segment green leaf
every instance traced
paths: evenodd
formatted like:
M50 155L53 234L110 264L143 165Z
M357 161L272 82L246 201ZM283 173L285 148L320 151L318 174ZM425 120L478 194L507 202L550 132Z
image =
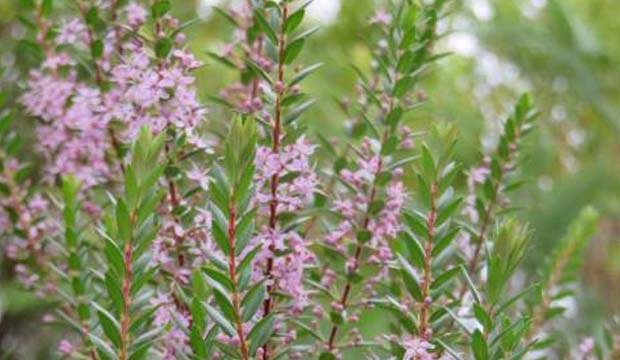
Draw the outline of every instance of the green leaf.
M315 99L312 99L307 101L292 109L289 114L285 117L284 122L286 125L290 124L294 121L306 111L315 103Z
M476 330L473 334L471 344L472 351L476 360L489 360L488 352L488 348L484 337L480 331Z
M53 7L53 1L51 0L43 0L41 4L41 11L40 9L41 14L43 17L47 17L51 14Z
M131 239L132 235L132 230L130 216L127 206L123 200L119 199L118 198L116 206L116 217L118 230L121 240L125 243Z
M103 54L104 46L103 41L100 39L95 39L91 44L91 54L92 58L96 60L101 58Z
M214 308L208 304L204 303L203 304L207 313L217 324L222 330L232 337L237 337L236 332L232 324L227 320Z
M233 69L236 69L237 67L233 62L226 57L220 55L214 52L207 52L206 54L213 59L226 66Z
M138 182L133 168L134 167L130 166L126 168L125 175L125 196L127 200L128 205L132 208L136 207L139 193L138 186Z
M421 302L423 299L422 293L416 280L415 270L413 268L402 255L398 254L398 260L401 266L401 271L405 285L407 289L414 299Z
M436 166L434 158L429 147L425 144L423 144L421 154L421 165L424 171L429 177L434 178L436 173Z
M474 314L479 323L483 326L486 332L490 332L492 328L492 320L489 314L484 310L480 304L474 302L473 306Z
M171 39L167 37L163 37L158 40L157 41L155 45L155 53L158 58L162 59L167 57L172 49L173 43Z
M154 266L149 268L145 271L140 274L136 274L132 282L130 291L132 296L138 293L142 288L147 283L152 280L153 277L157 271L158 267Z
M448 282L449 281L456 275L461 271L459 267L455 267L438 276L432 283L431 286L431 290L433 290L437 289Z
M273 79L271 77L260 65L256 64L253 60L249 59L246 59L246 65L249 67L260 76L270 84L273 85L274 83Z
M274 44L278 44L278 39L276 33L260 10L256 9L254 12L254 19L259 28L260 28Z
M94 6L93 6L88 9L85 18L87 26L88 24L91 28L92 27L96 25L99 19L98 14L98 8Z
M170 11L171 5L171 4L170 0L157 0L151 8L151 11L152 17L156 19L161 17L165 15L166 13Z
M294 41L287 45L285 50L284 53L283 63L289 65L287 64L291 64L300 53L305 43L305 39L301 38Z
M468 271L465 265L459 265L462 274L465 279L467 284L472 292L474 299L477 303L480 303L481 299L480 294L474 283L469 275Z
M303 80L308 76L323 66L323 63L318 63L309 66L298 73L291 79L288 85L290 87L291 87L297 84Z
M200 331L196 325L192 325L190 333L190 345L195 355L199 359L207 359L207 350L203 339Z
M385 205L385 202L386 201L378 199L380 200L375 200L369 204L368 211L369 214L373 215L377 214L382 210Z
M121 348L122 343L120 335L119 328L118 324L112 315L100 306L96 304L97 313L99 321L106 336L113 343L116 348Z
M204 332L207 326L206 318L207 314L200 300L196 298L193 298L190 303L190 309L192 316L193 325L197 327L200 333Z
M319 355L319 360L336 360L336 356L333 353L329 352L324 352Z
M129 333L135 336L141 331L143 330L142 327L148 324L159 307L160 306L155 306L143 312L133 319L130 325L129 329Z
M225 293L223 293L216 288L215 288L213 292L214 297L216 302L225 318L230 321L233 322L235 318L235 312L233 306L231 302Z
M215 240L217 244L224 253L225 254L229 255L231 251L227 233L225 229L221 227L221 225L215 220L212 225L212 233Z
M201 268L202 272L208 276L206 277L202 277L201 281L208 284L213 287L218 286L218 290L225 293L231 292L233 289L233 284L229 277L227 272L225 273L220 272L217 268L213 267L206 266ZM199 277L200 272L196 272L196 276ZM212 284L213 281L216 284Z
M357 240L362 244L364 244L368 242L372 237L372 233L368 230L361 230L357 232Z
M13 113L9 112L0 117L0 138L10 129L14 119L14 117ZM3 98L7 97L6 93L2 93L1 95L0 93L0 103L4 102Z
M236 254L237 256L243 253L252 236L254 228L254 219L257 209L254 209L243 216L243 217L236 227L236 236L237 240L236 247Z
M108 271L105 276L105 283L108 294L114 305L116 309L117 314L121 314L124 308L124 302L123 294L121 289L121 285L115 277Z
M402 117L403 113L403 111L402 107L398 106L397 106L386 116L386 120L385 121L386 125L392 127L390 128L394 128L397 127L399 122Z
M403 231L399 237L405 241L405 245L409 253L410 259L416 267L420 268L424 268L424 250L422 246L418 240L409 232Z
M428 236L427 222L423 215L418 213L404 212L403 216L406 225L417 235L421 238L427 238Z
M443 207L438 210L438 214L435 225L438 227L442 225L445 221L449 219L460 206L462 202L462 198L457 198L452 201Z
M225 10L218 6L212 6L213 10L219 14L227 20L233 25L235 26L239 26L238 22Z
M258 348L265 344L268 341L275 329L275 313L272 312L268 315L262 318L252 329L248 334L248 340L251 342L250 347L250 353L254 354Z
M203 267L202 269L203 273L202 280L212 288L223 294L226 294L233 290L233 284L231 279L224 275L220 273L216 270L208 267Z
M435 236L436 242L432 249L431 255L433 258L437 257L442 254L443 251L447 249L459 233L460 229L456 227L451 229L446 233L438 234Z
M94 344L97 350L97 353L102 360L116 360L117 356L115 355L115 351L104 340L97 336L90 333L88 336L89 340Z
M415 58L414 53L410 51L406 51L403 55L399 60L397 67L397 71L401 74L406 74L410 72L413 66Z
M286 22L284 28L285 33L288 34L292 33L301 23L302 22L305 15L305 11L303 8L295 12L288 17Z
M393 96L397 97L401 97L407 93L413 86L415 82L415 78L412 76L405 76L396 82L393 92Z
M263 303L265 296L265 287L263 282L260 282L252 287L247 293L242 301L241 305L242 309L242 318L244 322L249 321L256 313Z
M302 39L305 39L311 35L315 32L321 27L317 25L307 30L296 36L293 40L294 41Z

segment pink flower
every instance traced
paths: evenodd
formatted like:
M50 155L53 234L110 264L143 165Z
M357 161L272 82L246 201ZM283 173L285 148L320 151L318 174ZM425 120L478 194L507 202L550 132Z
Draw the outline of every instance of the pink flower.
M64 339L60 341L58 348L58 350L61 354L66 355L70 355L74 350L74 346L67 340Z
M370 18L369 22L372 24L388 25L390 24L392 19L391 15L384 10L380 9L378 9L374 16Z
M60 26L59 35L55 38L56 43L61 44L72 44L81 43L85 42L86 26L78 19L72 19L71 21L65 22Z
M178 50L173 51L173 56L179 59L182 65L185 69L191 70L199 67L203 65L202 64L201 62L196 60L193 54L190 53L186 51Z
M146 9L141 5L135 2L130 2L125 8L127 19L128 24L133 28L138 28L146 21L147 13Z
M198 168L194 165L191 170L190 169L187 173L187 178L199 184L199 185L203 190L208 191L209 187L209 178L206 174L207 172L202 170Z
M435 356L430 351L434 346L426 340L418 338L411 338L403 340L403 346L405 347L406 351L403 357L403 360L434 360Z

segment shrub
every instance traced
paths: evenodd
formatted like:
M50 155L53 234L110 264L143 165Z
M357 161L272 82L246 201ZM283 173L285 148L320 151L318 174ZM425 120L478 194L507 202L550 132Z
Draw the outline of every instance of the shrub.
M523 95L503 122L496 149L482 156L479 166L467 171L453 158L459 131L452 125L438 122L418 125L424 131L414 132L407 125L428 99L421 85L434 62L446 54L434 54L438 21L449 11L447 2L394 1L370 19L375 32L371 73L355 68L358 78L354 100L341 103L347 118L347 138L334 142L308 130L302 119L314 101L302 91L302 82L323 64L301 65L297 59L314 30L302 26L307 4L300 1L249 1L236 11L218 10L237 30L225 52L208 56L237 71L239 80L211 99L223 118L206 120L206 108L197 98L193 71L202 65L187 49L182 24L170 15L171 0L155 0L148 8L136 2L76 2L75 17L57 17L61 6L44 0L34 2L28 23L32 36L30 51L43 61L29 73L17 102L36 123L37 169L18 161L18 138L11 126L12 112L5 110L2 121L0 229L6 241L5 252L22 286L51 301L52 310L45 321L62 324L62 339L54 356L79 359L344 359L516 359L551 356L557 348L555 321L566 309L561 300L573 295L575 276L583 250L596 231L597 211L587 208L576 218L540 275L526 275L518 269L530 246L531 229L512 213L519 208L513 196L524 182L521 172L529 133L535 128L537 113L529 96ZM597 347L589 338L579 348L581 358L612 358L619 348L611 335Z

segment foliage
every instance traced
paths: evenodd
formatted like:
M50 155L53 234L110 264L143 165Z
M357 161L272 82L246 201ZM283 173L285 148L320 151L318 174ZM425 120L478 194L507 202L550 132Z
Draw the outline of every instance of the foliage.
M523 270L533 243L533 232L519 211L519 191L524 184L529 139L540 117L529 94L519 96L497 132L497 145L491 149L471 148L480 155L480 164L466 171L457 154L463 138L457 126L434 119L410 129L412 120L421 118L429 97L423 86L436 63L448 54L435 52L442 26L455 5L445 0L422 2L407 0L386 2L369 20L370 68L352 65L356 78L354 96L339 103L348 123L339 142L309 130L306 121L316 101L301 86L322 70L323 62L304 63L303 52L317 30L305 21L310 2L249 0L236 9L217 8L216 13L236 31L223 52L208 52L209 58L235 74L235 80L210 99L210 119L196 92L195 74L203 66L186 46L186 26L171 15L175 4L167 0L154 0L148 5L117 0L104 3L77 0L72 7L52 0L25 1L20 18L29 36L20 43L21 54L36 63L25 76L17 96L3 91L0 124L0 189L3 193L0 225L5 258L20 287L50 301L46 323L57 323L62 335L47 357L127 360L150 359L461 359L518 359L560 356L605 359L619 352L613 329L603 333L599 342L587 337L579 348L564 347L556 330L567 307L564 301L575 298L582 253L597 230L598 214L591 206L583 209L538 274ZM35 129L37 161L34 167L18 161L19 138L11 121L14 112L23 111ZM371 334L362 322L375 313L382 319Z

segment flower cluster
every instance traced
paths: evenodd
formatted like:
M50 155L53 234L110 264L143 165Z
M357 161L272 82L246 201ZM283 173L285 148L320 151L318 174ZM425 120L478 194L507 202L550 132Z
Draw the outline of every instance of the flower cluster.
M311 163L310 158L314 151L314 146L310 144L306 138L300 137L296 142L285 146L281 151L275 152L269 147L258 147L256 154L255 165L257 170L255 174L256 190L255 201L258 209L258 213L268 219L271 215L271 207L275 205L275 211L273 216L278 217L287 213L295 213L301 211L312 202L318 179ZM266 259L273 258L272 271L274 281L271 285L293 297L297 309L301 310L307 302L307 296L303 283L303 277L304 267L313 262L313 256L306 247L305 241L300 234L293 230L286 231L277 227L273 228L267 223L262 225L253 241L257 244L263 244L263 248L257 256L254 269L254 276L255 280L261 279L265 270ZM271 184L275 175L280 179L273 189ZM277 253L285 253L285 256L276 256Z
M141 128L148 125L157 133L170 126L187 135L189 143L201 147L206 146L194 131L204 117L205 110L197 99L192 71L201 65L192 55L183 49L184 37L181 32L175 37L170 56L158 60L149 55L145 42L134 39L121 43L111 33L105 36L99 45L95 45L93 30L77 18L63 23L54 43L71 45L71 49L50 53L39 69L32 70L21 101L28 113L40 119L42 123L37 130L39 141L38 151L46 158L48 180L52 182L58 175L75 174L87 188L116 179L117 164L125 159L110 160L120 143L129 144L134 141ZM100 56L92 60L95 79L82 78L79 74L79 54L95 46L102 46ZM131 3L125 7L125 16L129 25L136 30L146 22L146 10L138 3ZM158 21L160 33L174 32L179 25L177 20L168 15ZM121 131L115 134L116 122L120 123Z
M340 171L340 178L345 182L350 185L353 190L353 198L346 197L335 201L333 205L333 210L342 216L342 220L334 231L327 236L325 240L330 245L335 247L341 254L346 254L345 248L347 244L346 239L355 241L356 229L365 226L371 237L367 245L373 249L373 253L367 261L373 264L382 264L384 271L388 270L387 266L393 255L390 245L390 240L394 239L400 230L400 217L401 211L407 198L407 192L403 184L399 179L403 172L400 168L394 169L391 174L393 179L386 187L385 204L376 217L370 219L368 215L374 199L373 188L377 177L382 170L380 157L371 150L370 141L366 138L362 149L362 156L357 159L357 170L344 169ZM358 266L356 258L350 258L346 265L348 271Z

